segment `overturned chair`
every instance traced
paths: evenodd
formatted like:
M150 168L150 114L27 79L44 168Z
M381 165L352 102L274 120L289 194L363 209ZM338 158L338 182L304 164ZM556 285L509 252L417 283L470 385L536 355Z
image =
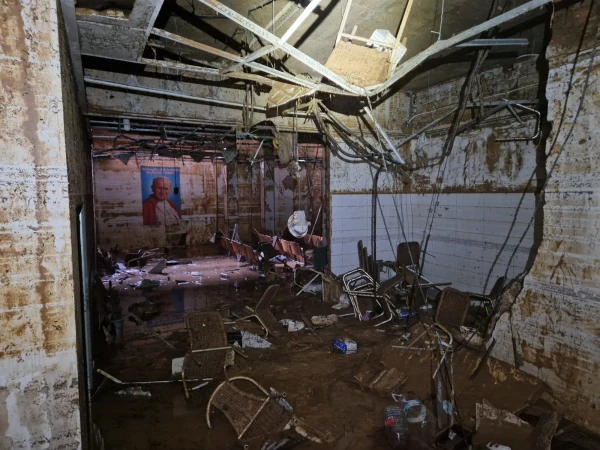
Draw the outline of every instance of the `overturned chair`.
M224 378L226 367L232 365L234 356L232 348L228 345L226 333L221 315L216 312L194 312L186 315L185 320L189 338L189 348L184 357L182 372L182 378L185 396L189 399L191 391L203 386L203 379L207 378L218 379ZM192 379L197 380L198 385L191 387L186 380Z
M333 444L333 437L327 432L323 433L313 428L294 415L292 407L285 399L285 393L280 394L273 389L269 392L253 379L245 376L238 376L230 378L218 385L208 401L206 412L206 419L208 428L212 428L210 417L212 407L221 411L236 431L238 442L242 444L244 449L252 448L262 448L264 439L269 435L280 433L293 427L298 434L314 442L322 444L326 443ZM252 392L239 388L243 385L252 390Z
M235 430L239 441L244 444L266 436L272 433L282 432L294 417L291 407L283 399L284 395L271 394L254 380L248 377L239 376L232 377L218 385L208 401L206 416L207 426L211 428L210 414L211 406L221 411ZM243 384L249 385L255 393L251 393L238 387Z
M266 338L269 334L275 337L279 337L281 334L277 320L270 310L270 305L279 290L279 285L271 285L266 290L254 309L254 313L237 319L237 321L246 320L250 318L256 318L259 322L265 331L265 336Z

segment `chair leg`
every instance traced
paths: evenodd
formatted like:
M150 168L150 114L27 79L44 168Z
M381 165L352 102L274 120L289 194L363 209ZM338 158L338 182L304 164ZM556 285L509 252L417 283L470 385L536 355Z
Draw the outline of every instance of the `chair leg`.
M187 386L185 374L185 370L183 367L181 372L182 378L182 382L184 390L185 397L189 400L190 397L189 392ZM185 365L185 358L184 360L184 367Z

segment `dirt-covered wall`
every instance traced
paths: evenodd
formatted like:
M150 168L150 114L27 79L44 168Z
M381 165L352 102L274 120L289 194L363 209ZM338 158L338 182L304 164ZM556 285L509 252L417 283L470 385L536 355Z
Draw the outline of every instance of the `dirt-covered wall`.
M0 137L0 314L0 448L77 448L81 446L81 433L79 383L76 322L78 294L76 211L89 193L85 180L87 152L82 120L79 114L68 58L68 47L61 43L62 24L56 1L35 0L31 1L12 1L0 3L0 122L3 128Z
M599 45L600 3L587 0L556 12L552 25L552 37L546 52L549 66L549 74L546 95L549 107L548 120L552 122L552 131L546 146L549 181L544 193L543 218L543 239L533 266L524 281L524 287L512 310L512 319L507 312L495 329L496 344L492 354L542 379L553 389L557 408L573 420L600 432L600 254L598 247L598 225L600 221L600 188L598 151L600 144L600 47L592 55L592 48Z
M535 192L539 176L537 166L539 139L502 142L496 139L532 137L536 132L536 120L534 115L524 116L520 124L507 109L503 109L476 127L460 133L450 154L440 165L440 157L453 115L401 147L401 152L409 167L405 173L388 171L381 173L378 184L377 221L377 259L394 260L397 243L407 240L423 241L431 228L424 268L425 275L433 280L453 282L453 286L471 292L489 292L497 278L506 275L512 277L523 271L530 259L535 240L535 227L526 228L535 210ZM373 169L364 164L348 164L332 156L330 184L332 196L332 260L334 273L342 273L358 266L356 243L359 239L371 250ZM540 76L536 59L529 57L509 67L496 67L482 73L474 97L479 99L479 85L484 102L496 102L505 99L537 102ZM464 79L459 78L412 93L412 106L405 105L402 128L412 134L457 106ZM461 123L466 123L479 114L479 108L468 108ZM404 138L398 135L393 141L400 144Z

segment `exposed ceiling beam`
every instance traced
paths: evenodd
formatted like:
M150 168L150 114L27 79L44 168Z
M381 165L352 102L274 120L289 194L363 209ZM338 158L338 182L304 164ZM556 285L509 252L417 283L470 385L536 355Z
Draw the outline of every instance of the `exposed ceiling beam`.
M225 75L221 75L218 69L214 68L204 67L187 64L161 60L157 60L146 58L142 58L139 62L146 65L173 70L208 75L217 80L222 80L230 78L253 81L266 85L272 86L274 82L272 79L256 74L241 72L232 72Z
M87 114L88 110L87 105L87 99L85 90L84 75L79 40L79 35L74 2L71 0L61 0L60 3L64 21L73 69L77 90L77 97L79 106L83 114Z
M233 61L237 62L242 59L239 55L212 47L195 41L173 33L168 32L168 31L152 27L151 34L159 36L164 38L187 46L199 50Z
M127 19L115 18L86 14L79 15L77 19L80 36L81 53L92 56L131 61L139 61L143 54L151 30L163 4L163 0L136 0L132 10Z
M354 95L351 93L345 92L335 87L307 80L296 76L258 63L250 62L243 64L257 71L263 72L291 83L328 93L339 95ZM164 30L153 28L151 33L153 34L178 43L230 60L238 62L242 60L241 56L203 44L173 33L168 32ZM243 78L243 76L239 76L240 72L236 72L236 77L229 73L224 75L236 78ZM197 72L208 73L213 74L213 71L203 70L199 66ZM179 67L183 70L197 66L189 66L187 67ZM258 78L252 78L254 81L261 82ZM273 80L264 84L272 85ZM254 74L244 74L251 76ZM251 79L249 76L245 79ZM217 70L216 74L220 74Z
M228 107L241 108L246 107L243 103L227 101L211 98L195 96L178 92L140 86L132 85L94 78L92 77L85 77L85 81L88 85L95 86L101 86L110 88L121 89L128 91L156 95L162 95L162 96L207 103ZM252 106L255 111L265 112L267 110L265 107L257 106Z
M277 36L271 33L235 11L224 5L216 0L196 0L201 3L224 15L239 25L247 29L259 37L287 53L307 66L330 80L343 89L351 93L360 94L363 89L349 83L342 77L336 74L322 64L305 54L286 42L280 44Z
M284 44L302 24L308 17L321 1L322 0L312 0L311 2L303 11L290 27L279 40L279 45ZM243 66L244 63L254 61L270 53L276 49L276 47L272 45L268 45L244 57L241 63L234 65L226 70L231 71L236 70Z
M367 88L367 92L369 96L380 94L417 67L430 57L482 33L494 27L501 25L522 15L552 2L554 0L533 0L507 12L460 33L449 39L438 41L406 62L400 65L398 69L387 81L375 88Z

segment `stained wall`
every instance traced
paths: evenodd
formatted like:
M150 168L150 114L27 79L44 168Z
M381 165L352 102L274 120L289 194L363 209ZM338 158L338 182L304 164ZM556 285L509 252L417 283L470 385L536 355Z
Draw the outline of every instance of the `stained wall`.
M167 231L164 225L144 225L143 220L141 167L153 167L178 168L180 173L180 190L182 223L187 231L186 245L190 246L207 244L212 236L218 229L227 227L225 211L229 211L231 207L227 194L228 188L228 170L222 159L214 162L195 162L189 156L182 159L139 155L132 158L125 164L120 160L109 156L94 158L95 212L98 241L100 247L107 249L118 245L120 249L136 251L140 248L148 248L163 247L167 245Z
M450 155L440 164L442 150L453 115L402 146L403 136L393 137L410 169L404 172L390 170L380 173L378 184L376 231L377 259L395 260L398 242L415 240L427 244L424 267L424 275L432 280L451 281L456 288L479 293L488 292L500 276L512 277L523 271L531 257L536 240L536 228L527 226L535 211L538 177L539 140L526 140L503 142L496 139L532 137L538 129L534 115L523 116L521 124L505 108L477 126L459 134ZM332 270L339 274L356 267L358 263L356 244L359 239L371 250L373 246L371 237L374 169L364 164L348 164L332 156L330 186L332 197ZM497 67L484 72L480 78L481 96L488 102L510 99L536 101L539 87L538 62L534 59L527 59L508 67ZM465 78L459 78L413 93L412 108L405 107L403 127L413 133L456 107ZM461 123L467 123L479 113L477 108L469 108L464 115Z
M543 240L532 268L524 280L524 287L512 310L512 318L507 312L498 323L494 335L498 341L492 354L544 380L553 391L556 407L569 418L600 433L600 327L600 253L598 249L598 225L600 221L600 192L598 148L600 144L600 129L597 124L600 113L600 49L596 49L592 62L592 48L599 45L600 5L586 1L557 12L553 20L552 37L546 52L549 66L549 76L545 94L548 100L548 119L552 124L552 130L546 145L548 182L544 192L543 217Z
M76 318L79 305L78 261L76 212L89 194L85 178L87 148L83 148L85 132L75 99L75 94L59 12L55 1L38 0L29 2L13 1L0 3L0 34L2 41L0 48L0 149L0 309L0 448L80 448L81 431L79 385L83 382L78 373Z

